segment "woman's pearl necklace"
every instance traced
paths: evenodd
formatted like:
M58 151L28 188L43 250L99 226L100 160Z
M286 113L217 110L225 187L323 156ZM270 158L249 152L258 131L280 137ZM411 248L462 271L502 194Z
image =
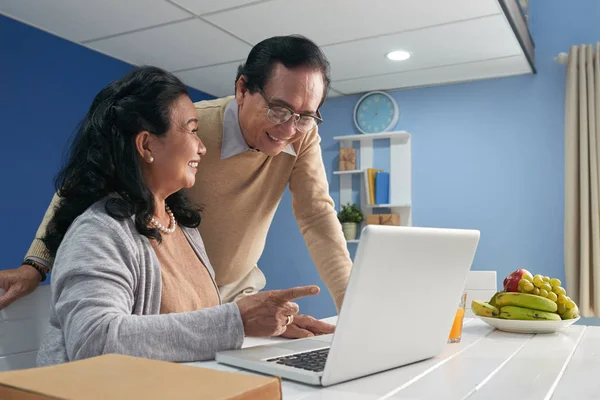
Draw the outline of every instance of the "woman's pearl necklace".
M168 214L170 218L170 223L169 228L166 228L152 216L150 223L155 226L157 228L162 232L166 234L169 234L174 232L176 228L176 224L177 224L174 216L172 212L169 207L165 204L165 209Z

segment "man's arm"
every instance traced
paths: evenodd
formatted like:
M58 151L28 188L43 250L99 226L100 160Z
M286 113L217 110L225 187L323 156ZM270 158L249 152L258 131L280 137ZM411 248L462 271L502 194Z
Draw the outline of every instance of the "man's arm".
M329 193L329 187L322 158L320 143L320 137L315 129L305 137L299 149L296 162L290 178L289 187L293 197L292 204L295 217L313 260L321 276L333 298L339 313L350 274L352 263L332 199Z
M55 207L59 201L59 197L55 194L38 229L34 239L24 259L31 261L30 265L24 264L15 269L0 271L0 288L5 292L0 294L0 310L1 310L20 298L25 296L37 288L40 282L48 271L52 268L53 260L41 239L45 234L46 227L54 213Z
M26 254L24 259L31 259L43 265L49 269L51 269L54 261L41 239L44 235L48 224L54 215L55 209L58 205L60 200L59 196L55 193L47 210L31 244Z

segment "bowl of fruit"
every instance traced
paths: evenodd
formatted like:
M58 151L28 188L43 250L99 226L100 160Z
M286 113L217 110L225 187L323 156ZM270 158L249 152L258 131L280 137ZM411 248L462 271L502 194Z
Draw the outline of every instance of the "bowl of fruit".
M527 269L520 269L511 273L504 279L503 286L504 290L496 293L489 301L473 300L471 304L471 310L476 316L489 325L503 331L518 333L552 333L563 329L571 325L580 318L578 307L574 301L568 296L559 279L538 275L532 275Z

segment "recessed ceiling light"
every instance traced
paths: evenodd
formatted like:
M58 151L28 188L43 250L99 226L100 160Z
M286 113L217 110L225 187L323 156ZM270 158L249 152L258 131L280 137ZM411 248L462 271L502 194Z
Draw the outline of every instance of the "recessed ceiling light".
M406 51L399 50L397 51L393 51L387 54L387 58L394 61L401 61L406 60L411 57L410 53Z

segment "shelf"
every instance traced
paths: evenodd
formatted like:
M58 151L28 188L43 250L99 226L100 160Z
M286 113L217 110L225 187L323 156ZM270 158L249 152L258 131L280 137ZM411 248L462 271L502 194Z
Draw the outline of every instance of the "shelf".
M410 134L405 131L394 131L392 132L386 132L370 134L347 135L343 136L338 136L334 137L334 140L339 141L364 141L378 139L387 139L398 138L402 139L402 142L405 143L410 139Z
M352 170L345 171L339 170L330 172L330 177L338 176L339 186L339 204L358 203L364 214L394 213L399 215L402 226L412 226L412 210L411 139L412 135L406 131L397 130L397 131L368 134L354 134L334 137L340 149L345 148L356 148L356 164ZM389 165L384 168L389 174L389 198L379 198L384 204L367 204L370 198L369 183L364 178L367 168L378 168L380 154L374 150L386 147L389 153ZM357 202L356 196L358 190L360 200ZM387 139L379 143L376 139ZM348 243L357 243L357 241L349 241Z
M411 207L410 204L367 204L366 206L369 208L407 208Z
M361 170L346 170L344 171L334 171L333 174L336 175L356 174L358 174L364 172Z

